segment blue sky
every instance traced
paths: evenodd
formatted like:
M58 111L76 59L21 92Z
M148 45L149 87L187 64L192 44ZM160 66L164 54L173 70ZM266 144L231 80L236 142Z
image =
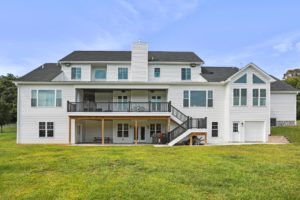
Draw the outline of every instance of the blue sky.
M62 0L56 1L28 0L24 1L18 0L9 0L1 2L0 11L0 74L13 73L20 76L46 62L55 62L74 50L130 50L133 41L141 40L149 43L150 50L194 51L203 59L208 66L234 66L241 67L250 62L254 62L263 69L280 78L287 69L300 67L300 1L296 0L259 0L247 0L243 1L233 0L222 1L218 0L115 0L108 1L92 0Z

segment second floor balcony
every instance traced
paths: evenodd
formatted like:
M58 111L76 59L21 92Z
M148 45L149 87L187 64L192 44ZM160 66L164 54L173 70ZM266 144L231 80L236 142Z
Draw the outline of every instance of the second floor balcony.
M69 102L68 100L67 111L70 112L171 112L171 102Z

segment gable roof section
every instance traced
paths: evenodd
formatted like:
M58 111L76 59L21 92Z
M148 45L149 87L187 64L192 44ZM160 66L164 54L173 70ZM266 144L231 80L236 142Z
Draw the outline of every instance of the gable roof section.
M81 62L96 61L112 61L116 62L117 61L121 61L130 62L131 60L131 51L74 51L60 60L60 62L69 62L74 61L78 62L83 61ZM203 63L203 60L197 56L194 52L181 52L161 51L149 51L148 54L148 61L151 62L188 62Z
M206 66L202 66L202 71L201 75L209 82L219 82L227 80L231 76L239 71L239 68L235 67L216 67Z
M32 71L23 76L16 80L18 81L22 81L39 82L48 82L52 81L55 77L61 73L61 66L56 63L45 63Z
M201 75L209 82L218 82L225 81L230 77L239 71L239 68L235 67L217 67L203 66L202 69L202 73ZM271 91L298 91L297 89L281 80L271 75L270 75L275 81L271 83Z
M262 74L267 78L268 78L271 83L275 81L276 80L271 77L273 76L271 76L263 70L253 63L250 63L248 64L244 67L240 69L239 70L239 71L234 74L227 79L227 81L231 81L234 77L246 70L246 69L251 67L258 71Z

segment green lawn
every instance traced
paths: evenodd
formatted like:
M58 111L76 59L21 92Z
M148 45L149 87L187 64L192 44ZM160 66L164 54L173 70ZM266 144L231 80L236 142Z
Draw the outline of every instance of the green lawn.
M294 144L284 145L211 146L160 148L155 148L151 146L137 147L85 147L46 145L15 145L15 127L11 127L6 133L0 135L0 199L144 199L300 199L300 137L300 127L286 128L277 128L272 130L273 133L290 136Z

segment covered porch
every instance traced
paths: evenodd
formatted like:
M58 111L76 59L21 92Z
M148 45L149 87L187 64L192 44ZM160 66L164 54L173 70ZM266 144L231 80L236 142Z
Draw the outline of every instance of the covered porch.
M122 144L162 144L166 143L167 139L167 134L171 129L171 121L170 116L69 116L69 144L97 144L101 145Z

